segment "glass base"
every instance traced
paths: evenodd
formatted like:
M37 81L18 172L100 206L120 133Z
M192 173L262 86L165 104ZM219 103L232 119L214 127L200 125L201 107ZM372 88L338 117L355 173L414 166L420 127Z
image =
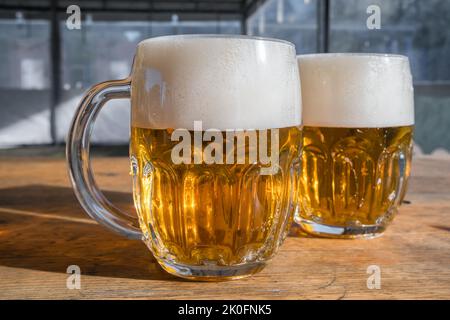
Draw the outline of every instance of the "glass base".
M262 270L265 266L267 262L257 262L244 264L233 266L220 266L212 264L210 265L206 265L196 266L180 264L164 260L158 259L159 263L164 270L173 275L183 278L196 281L223 281L239 279L250 276Z
M295 222L300 225L301 229L308 234L318 237L332 238L347 239L371 239L379 237L382 235L386 228L386 225L372 225L350 226L335 226L323 224L301 218L296 217Z

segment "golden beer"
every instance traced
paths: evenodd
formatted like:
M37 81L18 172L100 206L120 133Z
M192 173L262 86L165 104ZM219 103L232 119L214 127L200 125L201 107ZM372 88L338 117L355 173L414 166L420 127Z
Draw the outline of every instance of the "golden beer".
M299 186L300 198L298 220L302 219L315 222L320 224L357 229L363 225L376 226L377 231L381 231L393 218L405 194L406 184L410 171L412 151L412 140L413 126L407 126L380 128L337 128L304 126L303 133L302 172ZM304 224L306 229L309 224Z
M277 173L270 175L261 175L261 168L268 166L259 162L240 164L196 164L174 164L170 153L178 142L171 140L172 129L152 129L132 127L131 138L132 170L134 174L135 202L145 242L156 257L180 265L222 267L265 261L270 258L286 236L292 217L288 212L293 212L295 204L294 185L299 177L299 163L301 139L300 127L279 128L279 160ZM248 142L245 146L245 158L248 159L252 147ZM259 141L266 130L254 130ZM227 141L226 132L222 132L224 151ZM235 144L233 151L237 155L239 145ZM203 142L202 149L206 148L209 142ZM270 128L266 134L270 137Z
M412 152L412 139L414 124L414 107L412 78L407 57L398 55L376 54L320 54L297 56L301 80L303 111L303 140L301 177L297 191L299 206L294 219L306 233L318 236L342 238L371 238L382 234L394 217L405 195L407 182L410 172Z

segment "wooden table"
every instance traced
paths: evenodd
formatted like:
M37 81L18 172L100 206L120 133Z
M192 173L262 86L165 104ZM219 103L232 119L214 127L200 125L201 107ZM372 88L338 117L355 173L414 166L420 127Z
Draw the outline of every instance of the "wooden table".
M192 282L178 279L163 272L142 242L127 240L109 232L88 218L76 201L68 181L64 158L13 158L3 157L0 161L0 299L19 298L69 299L112 298L166 299L179 298L208 299L305 299L323 298L330 299L450 298L450 159L440 159L428 157L416 158L413 164L413 173L407 198L411 203L403 206L398 216L382 238L370 240L335 240L300 237L294 228L278 254L264 271L250 278L230 282L210 283ZM99 184L112 201L129 210L132 206L128 160L124 158L94 158L94 166ZM81 290L69 290L66 286L68 265L78 265L81 269ZM367 289L367 267L375 264L381 268L381 289Z

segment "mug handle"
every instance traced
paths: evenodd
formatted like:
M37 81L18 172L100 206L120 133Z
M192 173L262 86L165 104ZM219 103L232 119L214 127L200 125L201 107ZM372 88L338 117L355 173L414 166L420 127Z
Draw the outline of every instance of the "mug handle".
M83 97L77 109L72 122L67 139L66 154L68 165L70 179L76 196L81 205L88 215L102 225L121 235L131 239L141 239L142 235L139 225L137 217L131 215L123 212L112 204L103 194L98 187L95 181L91 168L89 152L90 138L93 130L94 122L105 103L111 99L130 98L131 86L131 80L129 78L121 80L113 80L100 83L93 86L89 90Z

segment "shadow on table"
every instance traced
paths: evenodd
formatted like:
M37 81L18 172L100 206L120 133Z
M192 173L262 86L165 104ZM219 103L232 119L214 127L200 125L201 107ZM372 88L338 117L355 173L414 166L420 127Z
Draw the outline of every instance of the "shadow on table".
M28 186L0 189L0 265L11 267L45 271L66 273L68 265L79 265L82 274L109 277L138 279L183 280L172 276L163 271L143 242L126 239L111 232L98 224L87 216L79 205L71 188L65 187L41 185L28 185ZM105 192L105 196L120 208L130 213L134 212L132 194L120 192ZM292 226L289 236L297 237L310 237L301 231L297 225Z
M142 241L128 240L110 232L90 219L83 211L77 201L71 188L41 185L31 185L29 186L0 189L0 265L19 268L66 273L68 265L78 265L83 274L109 277L143 279L173 280L178 279L163 271ZM128 209L128 212L134 212L131 194L118 192L105 192L105 196L121 208Z

